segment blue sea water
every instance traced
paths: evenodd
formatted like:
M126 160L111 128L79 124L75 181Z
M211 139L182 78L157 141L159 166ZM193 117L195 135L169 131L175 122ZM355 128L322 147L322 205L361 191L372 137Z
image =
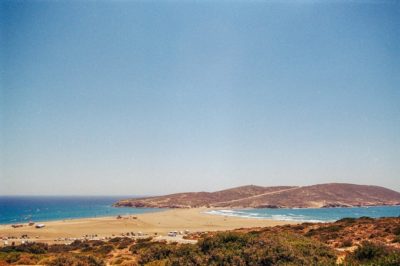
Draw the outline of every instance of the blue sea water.
M153 212L161 211L164 209L146 208L118 208L112 207L113 203L126 197L46 197L19 196L17 197L12 196L0 196L0 224L19 223L31 221L37 222L42 221L58 220L82 218L112 216ZM332 208L312 209L261 209L211 210L206 213L218 215L243 217L247 218L266 219L294 221L303 221L318 222L333 221L347 217L355 217L367 216L376 218L379 217L400 217L400 206L383 206L381 207Z
M292 221L311 222L322 222L335 221L346 217L357 218L364 216L367 216L372 218L385 217L400 217L400 206L381 206L379 207L363 207L341 208L329 208L307 209L259 209L215 210L207 211L206 213L218 215L241 217L248 218Z
M116 208L111 205L118 200L126 197L80 197L74 196L62 197L48 196L44 197L40 196L0 196L0 224L19 223L32 221L36 222L41 221L60 220L78 218L100 217L143 213L160 211L163 209L143 208Z

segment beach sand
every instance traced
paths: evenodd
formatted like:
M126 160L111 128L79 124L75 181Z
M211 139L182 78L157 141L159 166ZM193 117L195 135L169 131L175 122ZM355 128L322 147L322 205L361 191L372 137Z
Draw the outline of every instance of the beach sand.
M131 232L136 233L141 232L145 234L153 235L156 233L159 235L166 235L171 231L180 231L189 230L190 232L221 231L242 228L274 226L292 223L287 221L283 221L256 219L233 217L214 215L203 213L211 209L194 208L196 209L173 209L159 212L124 216L122 218L112 217L77 219L43 222L46 227L38 229L33 226L24 225L23 227L13 228L9 225L0 225L0 238L5 238L15 237L19 239L8 239L9 243L13 242L20 243L22 235L28 235L28 239L40 242L53 243L57 243L60 238L64 239L62 243L68 242L71 238L81 238L87 235L97 235L97 238L120 236L124 233Z

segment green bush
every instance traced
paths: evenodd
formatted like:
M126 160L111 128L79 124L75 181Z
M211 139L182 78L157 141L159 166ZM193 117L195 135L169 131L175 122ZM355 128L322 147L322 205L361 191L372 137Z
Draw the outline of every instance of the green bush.
M126 238L122 238L124 239L120 240L117 246L118 249L123 249L128 247L132 244L136 242L135 241L134 239Z
M82 256L78 255L74 256L70 255L69 256L65 255L64 256L58 257L50 261L48 265L51 266L105 266L105 262L100 259L93 256Z
M152 242L144 242L132 246L131 251L138 256L140 265L144 264L159 265L319 265L334 265L336 260L336 255L333 250L318 241L314 241L298 235L290 234L266 232L258 234L251 234L231 232L225 232L202 239L195 245L185 244L171 245L171 244Z
M77 249L77 247L71 245L59 244L53 244L48 247L48 252L51 253L62 253L72 251Z
M9 252L11 253L7 253L4 257L4 261L6 261L8 263L13 263L17 262L20 258L21 254L16 252Z
M25 252L35 254L44 254L46 253L48 249L48 245L43 243L38 243L32 242L34 243L27 243L19 245L12 246L8 246L0 248L0 252Z
M106 244L108 245L104 245L100 246L96 249L96 253L101 253L99 254L105 255L109 254L114 248L112 245Z
M152 245L152 241L151 243L152 238L145 238L141 239L137 239L136 241L136 244L131 246L129 250L133 253L131 254L137 254L137 252L138 250L146 248Z
M341 219L336 221L335 223L344 223L348 225L348 224L352 224L356 222L358 220L355 218L343 218Z
M356 249L353 254L353 257L359 261L370 260L375 259L373 258L384 256L386 252L384 246L375 244L367 241L363 242L361 246Z
M393 229L393 234L398 235L396 236L400 236L400 226L399 225L397 226Z
M353 253L348 255L344 263L346 265L350 265L383 266L396 266L400 265L400 251L396 249L386 246L380 244L376 244L369 242L363 242Z

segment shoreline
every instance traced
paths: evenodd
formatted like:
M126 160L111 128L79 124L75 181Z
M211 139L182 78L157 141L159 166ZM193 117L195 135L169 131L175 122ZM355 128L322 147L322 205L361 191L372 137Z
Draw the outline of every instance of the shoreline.
M224 214L224 210L233 212L238 209L228 208L188 208L158 209L153 212L139 213L127 213L123 215L116 214L111 216L80 218L71 218L37 222L33 225L29 225L27 221L23 223L18 223L19 227L11 227L15 224L0 224L0 246L28 242L41 242L51 244L67 244L77 240L106 240L115 237L145 237L150 236L171 241L184 241L182 232L198 233L214 231L224 231L245 228L252 228L267 227L290 224L298 224L306 222L302 220L266 217L255 217L232 215L228 212ZM171 232L178 232L178 236L170 238L166 235ZM39 224L44 224L44 228L35 228ZM319 222L331 222L329 221L316 221Z
M155 211L151 211L142 213L128 213L109 215L102 215L87 217L77 217L61 219L58 218L45 220L34 220L33 222L36 224L41 223L58 222L80 220L100 219L105 218L114 218L119 215L123 217L128 216L138 216L148 214L152 214L169 211L188 210L203 210L202 214L221 216L225 216L241 218L246 219L259 219L275 221L291 221L293 220L288 220L272 219L264 217L233 216L229 216L229 214L212 214L207 212L226 210L232 211L249 210L258 210L262 209L275 210L321 210L344 209L363 208L367 209L369 208L392 207L400 207L400 204L395 204L391 205L370 205L358 206L336 207L307 207L301 208L297 207L289 208L259 208L245 207L241 208L223 207L207 207L185 208L164 208L152 207L154 208L146 207L143 208L139 207L135 207L113 206L114 208L125 209L152 209ZM17 221L10 223L0 223L0 228L4 226L21 225L25 226L30 222L27 220L23 221ZM303 222L308 222L308 220L294 220L292 221L298 223Z
M299 222L262 219L256 219L208 214L204 211L214 210L218 209L202 208L193 208L191 209L172 209L163 211L139 214L121 215L121 219L115 216L58 220L54 221L42 222L46 226L39 229L24 223L22 227L14 228L9 224L4 224L0 225L0 232L1 246L6 241L10 244L14 242L18 244L28 241L42 242L51 244L58 243L69 243L74 240L93 239L103 240L108 238L125 236L129 234L148 236L167 236L168 232L175 231L202 232L234 230L232 229L247 228L264 227L288 224L296 224Z
M73 220L91 219L104 218L114 218L118 216L118 215L125 216L135 216L148 213L156 213L170 210L172 209L164 208L152 208L156 211L152 211L141 213L127 213L110 215L108 214L103 216L103 215L92 216L88 217L77 217L60 219L60 218L51 219L43 220L36 220L32 221L36 224L41 223L55 222ZM28 224L31 220L26 220L22 221L17 221L10 223L0 223L0 227L3 226L10 226L16 224L20 224L24 225ZM128 207L122 207L125 208L130 208ZM144 208L147 209L151 209L149 208Z

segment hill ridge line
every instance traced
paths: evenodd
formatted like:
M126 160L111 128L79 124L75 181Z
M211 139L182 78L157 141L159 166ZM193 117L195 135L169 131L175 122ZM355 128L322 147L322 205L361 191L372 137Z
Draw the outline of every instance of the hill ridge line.
M391 205L400 205L400 193L385 187L342 183L329 183L304 186L275 186L269 187L249 185L212 192L196 192L178 193L160 196L120 200L113 205L119 207L128 207L171 208L197 208L201 207L248 208L308 208L341 207L376 206Z

